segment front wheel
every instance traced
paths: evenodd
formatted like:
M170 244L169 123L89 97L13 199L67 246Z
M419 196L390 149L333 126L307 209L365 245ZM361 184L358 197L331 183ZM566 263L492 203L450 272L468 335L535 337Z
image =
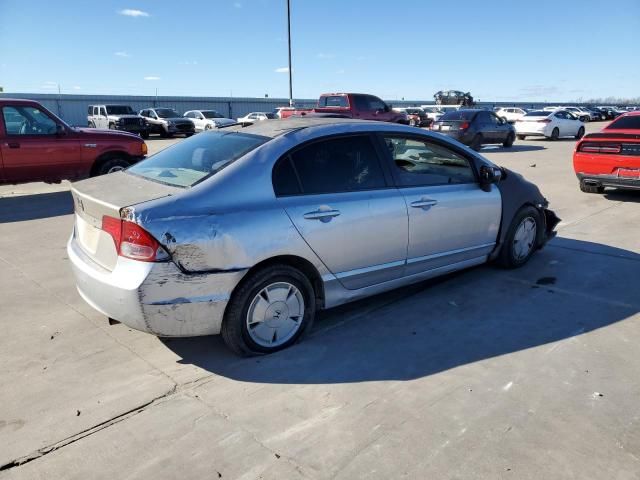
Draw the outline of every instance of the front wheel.
M556 126L552 131L551 136L551 140L555 141L559 139L559 130Z
M517 139L520 140L525 140L526 136L524 135L517 135Z
M245 356L271 353L285 348L297 342L306 331L310 330L314 320L316 307L314 290L308 278L300 271L287 265L274 265L255 272L241 282L232 296L224 316L221 333L226 345L237 354Z
M513 133L509 133L509 134L503 145L506 148L511 148L515 140L515 136Z
M103 162L96 171L97 175L103 175L123 170L129 167L130 165L128 161L124 159L120 158L113 158Z
M576 139L580 139L584 136L585 132L585 131L584 127L580 127L576 135L575 136Z
M534 207L528 206L522 208L517 212L512 221L497 259L497 263L504 268L516 268L525 264L529 259L537 247L541 243L544 227L539 212Z

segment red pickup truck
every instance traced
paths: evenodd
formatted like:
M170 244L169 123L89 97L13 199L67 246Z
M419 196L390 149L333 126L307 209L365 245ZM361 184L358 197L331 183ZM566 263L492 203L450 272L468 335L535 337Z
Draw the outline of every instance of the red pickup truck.
M286 118L290 116L303 116L311 114L333 114L355 119L385 121L395 123L408 123L408 119L405 113L394 111L391 107L378 97L369 94L349 93L327 93L320 96L317 106L312 109L283 109L280 113L280 118Z
M137 135L121 132L90 129L72 128L37 102L28 100L0 98L0 184L14 184L35 181L58 182L64 179L73 180L108 173L125 168L143 158L147 153L147 147L143 140Z

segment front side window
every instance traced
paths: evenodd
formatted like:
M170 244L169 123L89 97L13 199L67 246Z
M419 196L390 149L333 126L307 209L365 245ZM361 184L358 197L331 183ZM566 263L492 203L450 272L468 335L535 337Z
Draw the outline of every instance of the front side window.
M2 108L5 127L7 135L51 135L55 134L57 125L55 121L38 108L30 106L20 106L10 107L6 106Z
M105 116L106 118L107 114L105 108L106 107L100 107L100 114L101 116Z
M369 98L369 109L373 111L377 111L380 110L384 111L386 106L386 104L381 100L375 97L371 96Z
M289 156L300 183L302 193L307 194L333 193L366 190L384 188L386 184L377 153L371 142L369 136L351 136L339 138L333 138L315 142L296 151ZM283 185L281 181L275 187ZM291 178L291 173L287 174Z
M427 140L394 136L384 136L384 142L392 157L395 169L394 174L400 186L412 186L475 183L476 181L474 173L469 161L463 156L448 148Z
M165 108L159 108L157 109L156 110L156 114L161 118L177 118L181 116L173 109Z
M107 107L106 105L107 113L110 115L125 115L134 114L134 113L133 109L129 106L123 105L108 105Z
M266 137L235 132L213 132L204 134L200 134L166 149L136 164L126 171L158 182L181 187L189 187L214 174L267 141Z
M205 118L209 119L218 118L224 118L223 115L222 115L216 111L212 110L208 110L210 111L203 111L202 114Z

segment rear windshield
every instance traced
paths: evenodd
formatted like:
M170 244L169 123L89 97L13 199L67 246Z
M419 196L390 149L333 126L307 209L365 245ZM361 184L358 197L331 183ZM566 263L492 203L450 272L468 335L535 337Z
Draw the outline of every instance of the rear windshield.
M344 95L333 95L331 96L324 96L319 99L319 107L347 107L349 106L347 97Z
M440 117L439 121L465 121L470 122L475 116L477 112L473 111L457 110L459 111L451 111L446 113L441 117Z
M530 111L532 112L528 112L523 116L528 117L547 117L551 114L550 113L549 111Z
M237 159L269 140L267 137L235 132L215 132L201 133L189 139L185 140L146 159L129 168L127 172L162 183L180 187L189 187L216 173Z
M134 114L134 113L133 109L129 106L113 105L107 105L106 108L108 114L113 115L119 115Z
M606 127L607 130L618 129L640 129L640 116L636 115L626 116L620 117L612 122L611 124Z

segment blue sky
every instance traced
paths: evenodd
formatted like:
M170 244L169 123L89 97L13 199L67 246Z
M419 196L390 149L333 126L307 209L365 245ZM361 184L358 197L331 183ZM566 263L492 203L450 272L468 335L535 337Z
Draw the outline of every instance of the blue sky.
M639 97L640 1L538 0L525 2L512 0L439 2L422 0L292 0L294 98L314 98L326 91L366 91L388 99L429 99L439 89L465 89L481 100L564 101L612 96ZM154 94L157 87L159 95L253 96L288 97L286 32L286 0L163 0L80 1L0 0L0 86L11 92L58 92L93 94Z

